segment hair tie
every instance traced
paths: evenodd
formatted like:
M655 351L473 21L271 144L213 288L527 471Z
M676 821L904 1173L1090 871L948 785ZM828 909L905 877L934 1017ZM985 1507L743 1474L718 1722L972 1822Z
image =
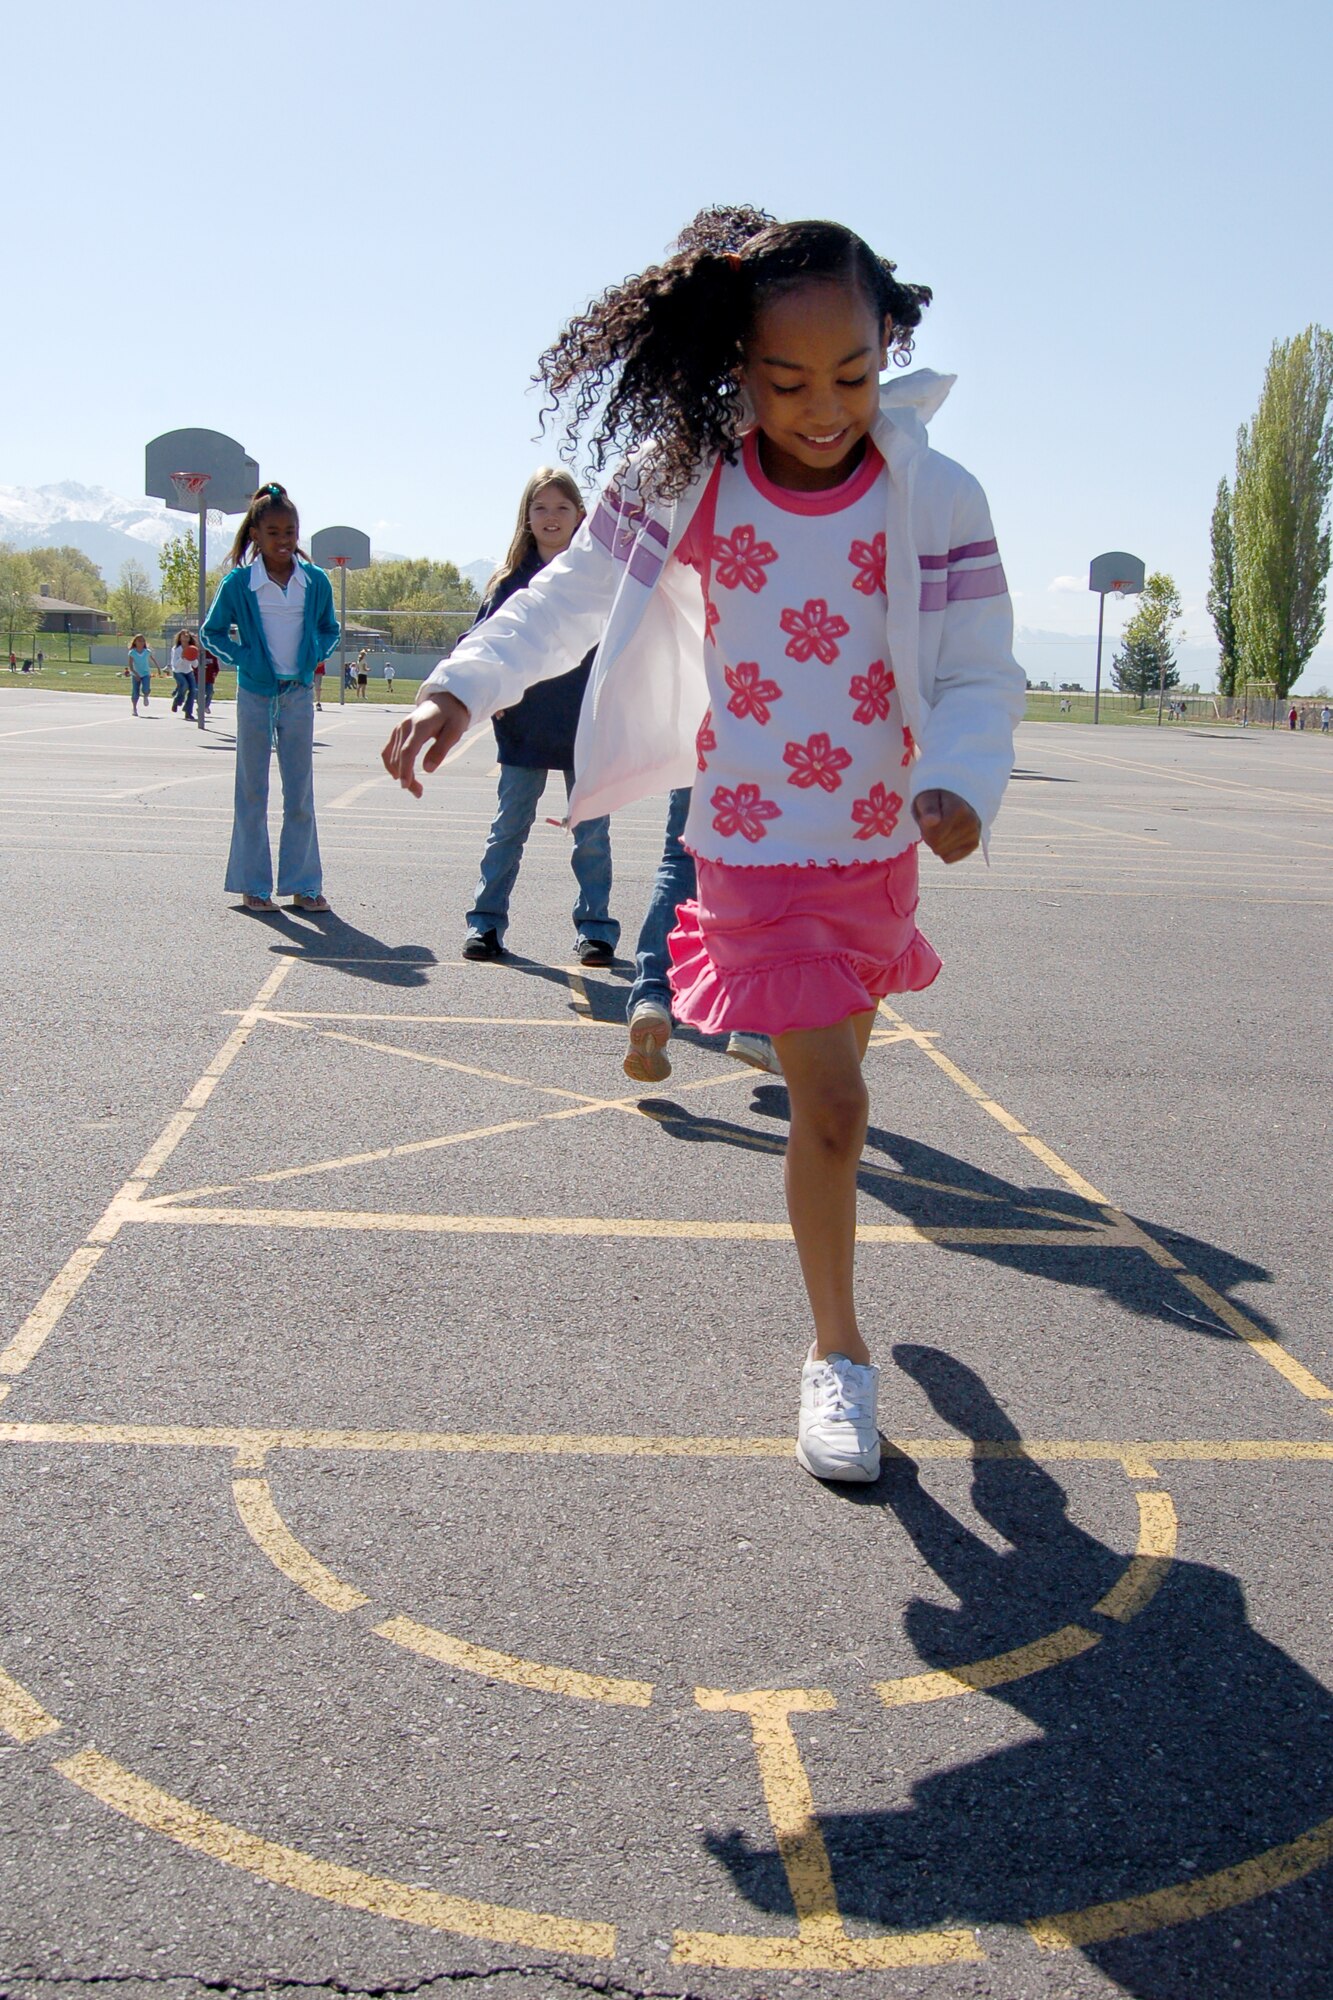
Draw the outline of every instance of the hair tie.
M271 482L266 486L266 491L272 496L276 498L281 496L283 490L279 484Z

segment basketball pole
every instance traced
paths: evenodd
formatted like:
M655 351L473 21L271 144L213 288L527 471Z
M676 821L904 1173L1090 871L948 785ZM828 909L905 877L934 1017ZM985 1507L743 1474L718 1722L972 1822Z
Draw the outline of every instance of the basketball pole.
M1095 676L1093 725L1099 723L1100 688L1102 664L1103 630L1105 599L1105 592L1099 592L1099 616Z
M202 638L202 628L206 614L206 534L207 512L205 501L207 486L206 481L199 491L198 538L198 610L196 640L198 655L198 686L196 698L196 716L198 730L203 731L206 725L205 702L207 679L205 650Z
M346 683L346 589L347 561L345 557L340 557L337 564L340 578L340 630L339 665L340 706L345 705Z

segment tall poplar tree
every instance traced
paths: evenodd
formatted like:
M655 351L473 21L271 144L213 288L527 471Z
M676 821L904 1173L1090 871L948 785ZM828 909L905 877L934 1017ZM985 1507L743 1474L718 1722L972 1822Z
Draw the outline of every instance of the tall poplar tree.
M1219 646L1218 687L1221 694L1231 696L1235 694L1238 667L1235 619L1235 549L1230 486L1225 476L1219 483L1211 525L1211 550L1210 583L1206 601Z
M1328 503L1333 480L1333 423L1329 418L1333 391L1333 334L1314 324L1291 340L1274 342L1256 415L1239 430L1233 499L1235 637L1241 672L1247 682L1267 682L1283 700L1301 673L1324 631L1325 582L1330 562Z

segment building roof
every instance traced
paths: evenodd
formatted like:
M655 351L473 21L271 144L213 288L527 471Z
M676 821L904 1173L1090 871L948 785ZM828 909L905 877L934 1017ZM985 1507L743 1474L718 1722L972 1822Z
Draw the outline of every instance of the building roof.
M44 612L63 613L79 613L83 615L110 618L110 614L101 608L78 604L38 592L30 593L29 602L31 607Z

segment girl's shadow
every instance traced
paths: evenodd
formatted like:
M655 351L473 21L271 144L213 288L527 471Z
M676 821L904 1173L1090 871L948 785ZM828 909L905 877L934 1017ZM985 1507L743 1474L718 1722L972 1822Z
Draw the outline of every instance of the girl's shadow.
M423 945L392 945L355 927L331 911L323 913L291 912L283 908L276 911L255 913L270 931L278 933L285 941L272 947L274 954L331 967L349 976L389 986L417 988L427 986L429 969L438 963L434 951Z
M1032 1460L975 1458L972 1503L1009 1546L999 1553L925 1490L909 1461L894 1460L876 1487L857 1491L859 1504L882 1507L958 1601L956 1610L918 1599L906 1607L905 1628L925 1666L941 1669L1037 1637L1066 1620L1082 1624L1099 1642L1076 1659L962 1701L1001 1700L1029 1725L1024 1741L972 1761L954 1762L955 1724L939 1770L914 1785L909 1806L889 1811L865 1805L820 1817L843 1915L891 1928L1022 1923L1207 1877L1295 1840L1333 1815L1333 1696L1284 1651L1249 1625L1242 1588L1231 1574L1194 1562L1175 1562L1158 1594L1127 1624L1091 1610L1127 1559L1069 1520L1063 1488ZM1153 2000L1314 2000L1333 1991L1333 1876L1326 1868L1265 1901L1083 1949L1119 1989ZM904 1345L894 1356L948 1424L972 1439L1014 1439L1015 1429L976 1373L937 1349ZM708 1843L751 1901L775 1917L793 1913L775 1850L753 1848L739 1832ZM885 1766L901 1761L903 1732L925 1735L940 1718L932 1708L888 1712L859 1742L877 1742ZM874 1764L849 1773L849 1788L863 1794L874 1786Z

